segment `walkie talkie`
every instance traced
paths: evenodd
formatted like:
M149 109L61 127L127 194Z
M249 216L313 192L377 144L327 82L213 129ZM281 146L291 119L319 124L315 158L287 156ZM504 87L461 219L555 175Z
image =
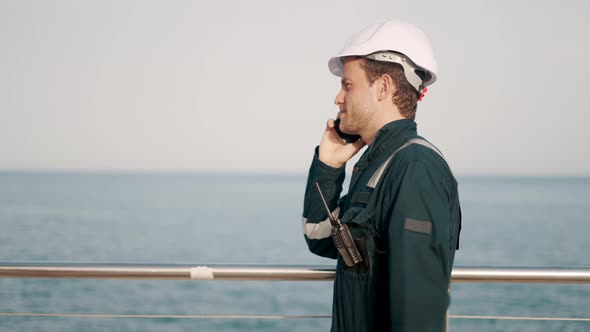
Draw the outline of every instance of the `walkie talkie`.
M339 218L334 218L331 213L318 182L315 182L316 186L331 223L332 227L331 232L331 236L336 247L345 262L346 266L351 267L363 262L362 256L356 246L348 227L339 220Z

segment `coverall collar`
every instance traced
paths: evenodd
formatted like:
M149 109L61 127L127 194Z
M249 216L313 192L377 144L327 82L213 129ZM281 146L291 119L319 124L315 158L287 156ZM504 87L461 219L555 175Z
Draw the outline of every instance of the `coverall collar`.
M417 125L412 119L401 119L386 124L378 131L373 141L368 147L366 152L359 161L359 165L361 168L384 154L396 149L409 139L417 136Z

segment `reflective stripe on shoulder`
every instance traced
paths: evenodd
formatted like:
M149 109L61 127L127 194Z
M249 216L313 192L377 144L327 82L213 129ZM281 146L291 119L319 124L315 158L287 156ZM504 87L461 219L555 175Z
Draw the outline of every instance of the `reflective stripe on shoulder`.
M317 240L326 238L331 237L332 226L329 217L318 223L308 223L308 218L303 218L303 228L305 236L309 239ZM340 210L338 206L333 212L332 210L332 216L338 217Z
M430 149L439 155L442 159L446 161L444 157L440 151L433 145L429 142L423 139L418 138L414 138L409 140L391 154L379 167L375 172L367 184L368 187L375 188L379 182L388 165L397 153L404 148L412 144L417 144L421 145Z
M441 152L434 145L427 141L423 139L412 139L407 142L411 142L411 144L416 144L424 146L431 149L433 151L439 155L442 159L446 161L446 160Z

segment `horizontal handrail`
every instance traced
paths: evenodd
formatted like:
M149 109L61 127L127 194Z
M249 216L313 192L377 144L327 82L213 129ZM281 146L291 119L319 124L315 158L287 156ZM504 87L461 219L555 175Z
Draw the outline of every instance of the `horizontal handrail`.
M333 280L335 275L335 268L331 266L264 265L200 265L178 264L112 264L78 263L20 262L0 262L0 278L89 278L112 279L159 279L182 280L281 280L310 281ZM573 268L561 267L544 268L522 267L455 267L452 272L452 282L549 283L581 283L590 284L590 268L584 267Z
M65 317L88 318L107 318L146 319L237 319L241 320L250 319L254 319L258 320L263 319L267 320L274 319L331 319L330 315L175 315L169 314L165 315L159 314L114 314L80 313L48 313L26 312L0 312L0 316L17 317ZM579 322L590 322L590 318L576 317L541 317L519 316L499 316L463 315L448 315L448 319L495 320L512 320L535 321L556 321Z

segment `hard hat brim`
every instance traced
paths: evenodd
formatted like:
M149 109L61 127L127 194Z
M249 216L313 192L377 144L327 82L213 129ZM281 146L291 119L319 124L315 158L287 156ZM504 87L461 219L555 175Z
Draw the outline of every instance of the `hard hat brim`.
M351 53L349 54L340 54L329 59L328 65L330 72L334 75L338 77L342 77L343 71L343 66L342 59L346 57L354 56L359 57L363 57L368 54L357 54ZM429 79L424 81L422 85L427 86L432 84L437 80L436 74L422 67L416 66L429 73Z

